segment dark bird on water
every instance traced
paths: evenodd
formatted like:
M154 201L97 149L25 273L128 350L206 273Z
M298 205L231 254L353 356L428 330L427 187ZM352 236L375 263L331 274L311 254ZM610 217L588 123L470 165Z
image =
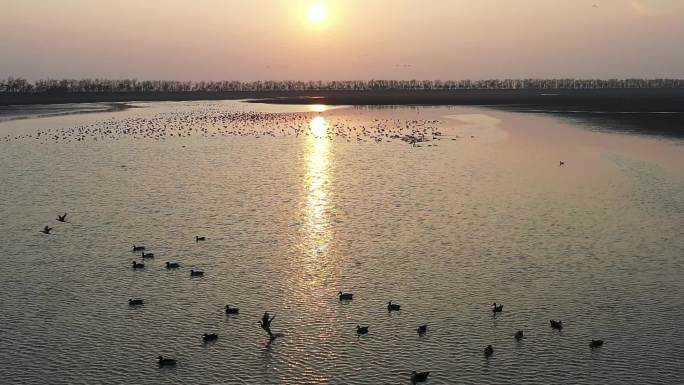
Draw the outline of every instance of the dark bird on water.
M162 355L158 356L158 365L161 366L175 366L176 364L176 360L174 359L168 358L164 358Z
M552 328L558 330L562 330L563 327L562 322L563 321L557 320L550 320L551 329Z
M218 335L215 333L209 333L211 334L204 333L202 336L203 341L206 342L214 341L218 339Z
M503 304L501 304L497 305L497 303L493 303L492 307L493 307L492 311L495 313L497 313L502 312L503 308Z
M353 299L353 293L344 293L340 291L338 293L340 301L351 300Z
M427 381L430 372L420 372L412 371L411 376L411 381L412 383L423 382Z
M204 273L203 271L195 270L191 270L190 273L191 277L199 277L204 275Z
M203 237L197 236L195 238L196 242L205 241L206 239L206 237L202 236Z
M143 259L148 258L154 258L154 253L148 253L142 252L141 255Z
M239 308L233 307L231 309L230 305L226 305L225 310L226 314L239 314Z
M492 345L488 345L484 350L484 356L488 358L492 356L494 351Z
M422 335L426 334L427 330L427 325L422 325L417 328L417 333L420 335Z
M519 341L520 340L524 338L524 334L522 330L520 330L515 333L514 338Z
M166 264L166 268L169 269L174 269L179 268L179 263L175 262L168 262L167 260Z
M560 161L559 164L559 166L562 166L566 163L564 161Z
M589 345L592 349L597 348L603 345L604 343L604 341L602 340L593 340L593 338Z
M141 269L145 267L144 263L139 263L135 261L133 261L132 264L133 269Z
M61 215L58 215L57 220L57 221L62 222L66 222L66 219L67 213L64 213L64 214L60 216Z
M393 304L392 301L389 301L387 305L387 308L388 312L395 311L399 311L400 309L400 305L398 304Z
M41 232L45 234L50 234L50 232L53 228L50 227L46 225Z
M132 299L132 298L128 300L129 305L132 306L142 305L143 304L143 300L141 299Z
M368 332L369 326L366 326L362 327L358 325L357 324L356 329L357 335L361 335L369 333Z
M145 250L145 246L136 246L134 243L133 246L133 250L134 252L138 251L142 251Z

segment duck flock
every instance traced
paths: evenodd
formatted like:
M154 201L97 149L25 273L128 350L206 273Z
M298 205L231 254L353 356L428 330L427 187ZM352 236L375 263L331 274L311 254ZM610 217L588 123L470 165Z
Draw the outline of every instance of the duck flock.
M155 258L154 253L146 252L147 246L133 244L130 251L134 253L140 253L140 261L132 260L131 267L135 270L145 268L145 260ZM282 333L271 333L270 326L275 316L271 317L265 311L263 319L257 323L267 332L270 339L269 344L277 338L282 337ZM427 381L430 371L421 372L411 371L410 376L411 383L423 382ZM158 367L170 367L178 365L176 359L158 355L157 360ZM337 298L341 304L354 300L354 293L338 291ZM356 325L355 331L358 338L369 334L371 325ZM386 306L387 313L403 311L401 305L390 300ZM564 328L562 320L549 320L549 326L560 333ZM204 342L212 342L218 340L219 335L215 333L204 333L200 336ZM144 298L128 298L128 307L138 307L144 305ZM238 315L241 309L230 304L225 304L225 311L226 315ZM494 316L503 313L504 304L494 302L491 306L491 310ZM487 345L483 350L484 357L488 359L494 355L494 349L493 345ZM171 261L165 261L165 269L179 269L183 266L178 262ZM592 339L588 345L592 350L604 346L604 341ZM424 324L416 327L415 331L422 337L428 333L428 325ZM513 335L514 340L519 342L525 338L524 330L518 330ZM205 275L204 271L192 269L188 272L190 277L201 277ZM40 232L47 235L51 234L53 228L46 225ZM67 212L58 216L56 220L62 223L66 223ZM194 240L197 243L207 241L205 236L196 236Z
M440 130L441 121L436 119L372 119L348 116L326 116L325 133L312 132L311 125L312 119L321 115L316 112L280 112L232 111L216 107L206 107L185 111L161 112L150 116L142 117L111 118L93 123L61 128L51 128L18 135L6 135L0 138L4 142L28 140L43 144L56 143L73 143L89 141L118 140L126 138L162 140L176 138L202 137L211 138L234 136L262 138L267 137L316 136L320 138L350 142L371 142L380 143L398 140L414 145L424 142L432 142L445 138Z

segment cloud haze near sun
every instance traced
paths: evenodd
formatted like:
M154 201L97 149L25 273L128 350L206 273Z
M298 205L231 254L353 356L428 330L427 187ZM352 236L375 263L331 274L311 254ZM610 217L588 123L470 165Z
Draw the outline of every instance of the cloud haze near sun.
M31 79L50 77L91 77L198 80L315 79L471 79L515 77L684 77L684 0L518 0L322 0L318 1L286 0L144 0L4 0L0 17L0 76L22 76ZM326 15L324 22L312 23L307 13L315 3L325 7Z

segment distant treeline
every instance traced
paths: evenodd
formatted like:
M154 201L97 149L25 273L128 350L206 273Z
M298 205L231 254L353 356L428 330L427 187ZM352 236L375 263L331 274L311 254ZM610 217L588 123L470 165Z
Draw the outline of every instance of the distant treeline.
M573 89L577 90L598 89L633 89L684 88L684 79L503 79L477 80L383 80L355 81L253 81L249 82L231 81L171 81L167 80L105 79L50 79L31 81L21 78L8 77L0 80L0 93L18 93L29 94L52 93L104 93L127 92L226 92L301 91L353 91L376 90L421 90L498 89L502 90L521 89Z

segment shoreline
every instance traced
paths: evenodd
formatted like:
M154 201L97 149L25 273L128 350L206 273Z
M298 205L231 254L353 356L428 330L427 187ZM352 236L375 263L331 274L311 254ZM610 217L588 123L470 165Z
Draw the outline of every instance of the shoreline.
M77 113L106 112L122 110L133 107L128 103L160 101L245 100L249 103L284 104L306 105L315 104L361 106L479 106L514 112L551 115L566 119L570 119L594 129L678 138L684 138L684 89L645 89L625 89L559 90L548 89L500 90L408 90L330 91L195 92L113 93L33 94L0 94L0 121L37 117L36 114L2 119L2 110L29 109L33 106L79 103L108 104L110 109L93 111L63 111L41 115L48 116Z
M128 103L114 102L109 103L93 102L88 103L67 103L45 104L23 105L14 105L0 106L0 123L9 121L62 116L80 114L111 112L122 111L128 109L137 107Z

